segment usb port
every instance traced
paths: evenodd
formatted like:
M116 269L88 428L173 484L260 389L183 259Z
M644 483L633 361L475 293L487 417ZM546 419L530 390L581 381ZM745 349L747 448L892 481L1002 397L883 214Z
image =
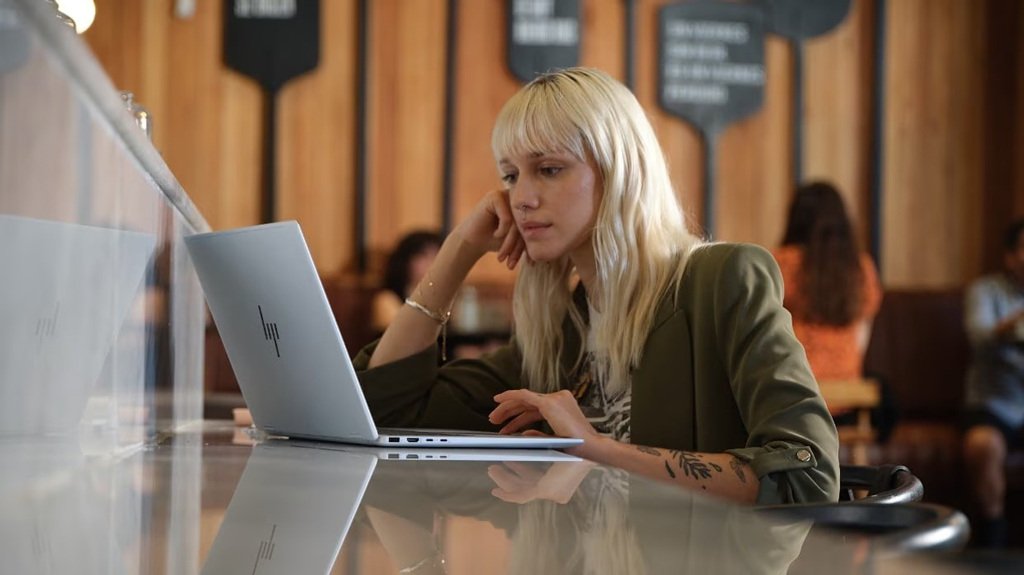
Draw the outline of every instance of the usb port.
M390 459L398 459L400 458L399 454L395 453L390 453L387 458Z
M400 442L400 438L396 437L391 437L387 440L392 443L398 443Z
M419 438L415 438L411 437L410 438L406 438L407 442L410 443L415 443L419 441Z

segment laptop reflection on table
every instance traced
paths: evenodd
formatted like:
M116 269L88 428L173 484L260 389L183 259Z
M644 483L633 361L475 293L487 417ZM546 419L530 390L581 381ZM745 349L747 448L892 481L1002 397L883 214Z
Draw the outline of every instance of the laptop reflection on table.
M268 574L273 573L329 573L339 553L378 460L376 456L346 451L324 451L298 448L285 443L272 441L255 445L225 515L202 570L203 575L234 573Z

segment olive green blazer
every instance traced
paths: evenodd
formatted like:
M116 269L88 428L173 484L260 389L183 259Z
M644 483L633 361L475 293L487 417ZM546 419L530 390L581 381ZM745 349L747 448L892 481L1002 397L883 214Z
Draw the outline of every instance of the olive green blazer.
M661 301L641 360L632 371L631 442L641 445L698 452L728 452L749 463L760 480L758 504L835 501L838 497L838 436L801 345L793 333L791 317L782 305L784 286L774 258L761 247L739 244L710 244L696 249L686 263L687 267L675 293L669 290ZM521 358L514 339L508 345L479 359L456 361L438 368L436 345L401 360L366 370L376 342L360 352L354 364L372 415L379 426L497 430L486 417L495 408L494 395L525 386L521 376ZM562 388L567 386L568 375L581 343L574 329L566 329Z

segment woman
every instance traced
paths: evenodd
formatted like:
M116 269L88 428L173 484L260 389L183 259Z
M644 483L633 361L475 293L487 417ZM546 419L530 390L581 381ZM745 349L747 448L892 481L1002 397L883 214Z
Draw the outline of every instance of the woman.
M831 185L824 183L813 183L799 188L792 203L782 247L774 252L786 287L784 305L792 314L795 334L804 347L812 370L818 381L863 378L863 364L872 322L879 309L881 294L876 268L869 255L860 252L841 197Z
M371 324L377 334L383 333L402 307L404 299L409 296L424 276L443 242L443 238L439 234L427 231L416 231L405 236L390 255L386 266L383 289L375 295L372 304Z
M642 108L629 90L601 71L576 67L542 76L521 89L504 107L493 130L492 146L505 187L487 194L469 217L449 235L429 271L381 339L362 351L355 362L374 420L381 426L447 427L538 434L537 424L555 435L585 439L572 454L743 502L827 501L838 498L837 434L782 304L782 282L771 254L754 246L704 245L687 231L661 149ZM433 346L456 291L474 264L491 250L511 269L522 263L513 296L514 336L507 346L480 359L454 362L438 370Z

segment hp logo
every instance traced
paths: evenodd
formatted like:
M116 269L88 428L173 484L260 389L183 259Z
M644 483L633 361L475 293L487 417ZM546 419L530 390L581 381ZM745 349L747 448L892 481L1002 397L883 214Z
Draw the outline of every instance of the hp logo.
M44 339L55 335L58 324L60 306L60 302L58 301L55 306L52 317L44 317L37 320L37 324L35 332L36 337L40 346L42 345Z
M277 343L280 338L276 323L268 323L265 321L261 306L258 307L261 323L263 327L265 338L267 340L273 340L277 357L280 358L280 353L278 343Z

